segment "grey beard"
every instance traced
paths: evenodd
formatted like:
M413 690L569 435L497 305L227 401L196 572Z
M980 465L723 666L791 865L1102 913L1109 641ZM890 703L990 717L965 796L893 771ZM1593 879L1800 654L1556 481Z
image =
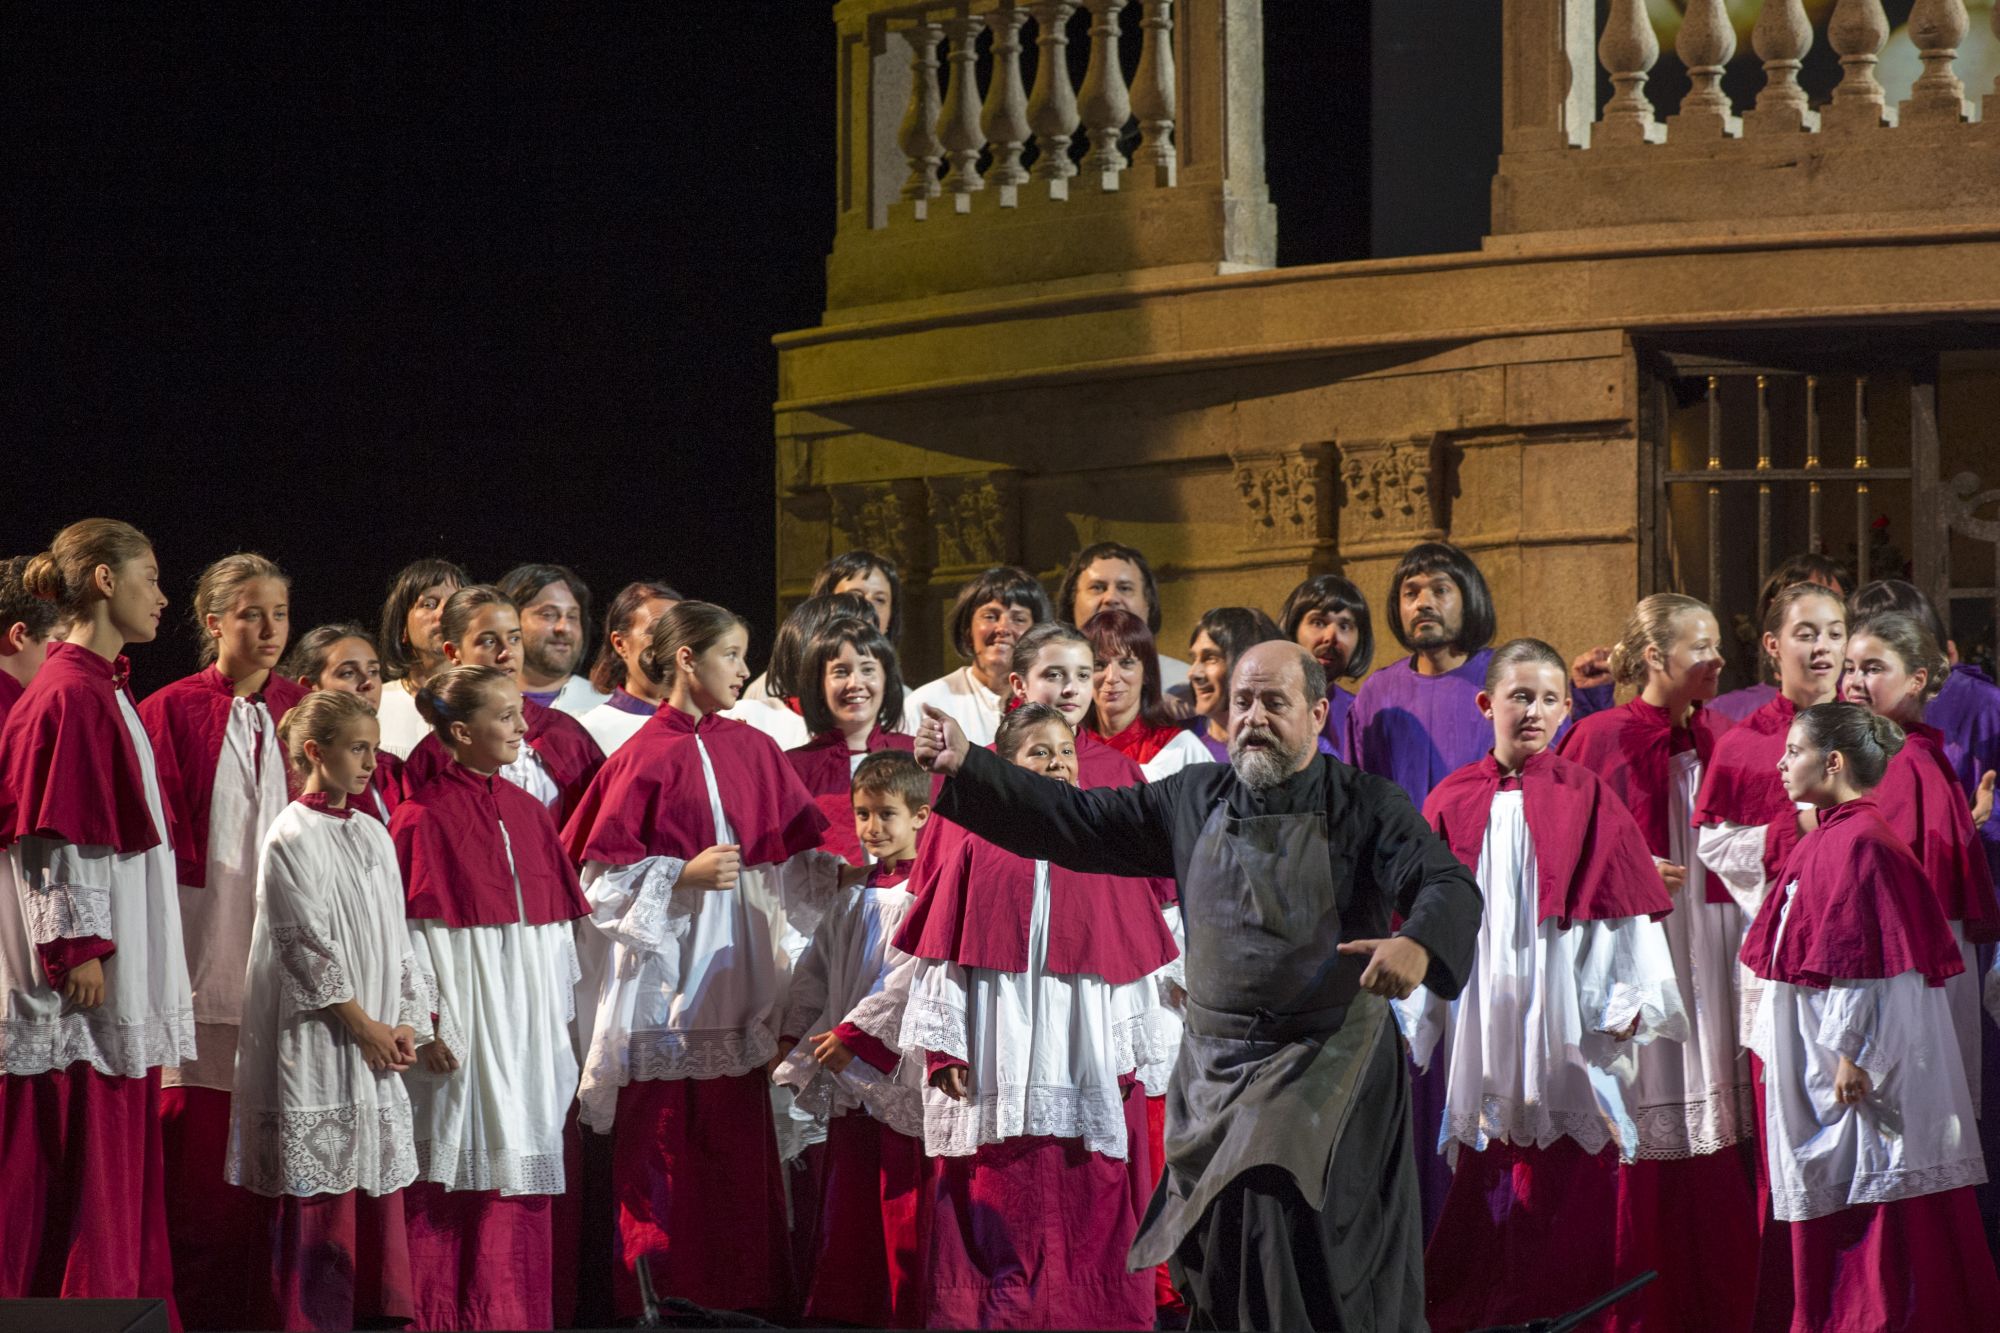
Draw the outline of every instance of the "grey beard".
M1232 767L1239 779L1254 790L1265 790L1279 785L1298 772L1312 751L1308 748L1287 749L1273 736L1268 736L1269 748L1245 750L1234 737L1230 745Z
M576 645L556 646L545 640L532 648L523 647L523 658L527 666L538 675L551 678L569 675L573 672L580 652Z

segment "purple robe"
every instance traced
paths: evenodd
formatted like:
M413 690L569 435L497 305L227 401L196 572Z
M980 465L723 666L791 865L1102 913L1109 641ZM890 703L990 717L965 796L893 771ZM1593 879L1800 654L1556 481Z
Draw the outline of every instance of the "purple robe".
M1328 712L1322 734L1322 749L1345 762L1348 758L1346 743L1347 719L1357 696L1337 683L1329 682L1327 694Z
M1733 722L1741 722L1778 695L1779 691L1775 684L1759 683L1719 695L1705 706L1709 711L1729 719Z

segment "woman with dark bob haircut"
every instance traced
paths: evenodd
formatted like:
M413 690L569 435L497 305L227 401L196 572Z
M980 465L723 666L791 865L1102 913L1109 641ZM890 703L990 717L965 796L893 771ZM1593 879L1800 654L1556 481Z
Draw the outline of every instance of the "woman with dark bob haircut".
M1338 756L1345 759L1344 740L1346 719L1356 695L1336 683L1336 678L1359 679L1370 670L1374 649L1372 618L1368 602L1355 584L1340 575L1322 574L1303 580L1288 596L1277 619L1284 635L1313 654L1326 673L1328 713L1323 733Z
M1009 676L1013 646L1034 625L1055 619L1049 599L1039 582L1025 570L1011 566L995 566L986 570L962 587L949 620L953 646L967 664L910 692L904 729L913 735L925 705L933 706L952 716L975 745L991 744L1010 693Z
M901 579L896 564L868 550L858 549L835 556L819 569L811 589L811 595L817 597L849 593L860 595L869 602L878 628L892 644L900 644L903 608Z

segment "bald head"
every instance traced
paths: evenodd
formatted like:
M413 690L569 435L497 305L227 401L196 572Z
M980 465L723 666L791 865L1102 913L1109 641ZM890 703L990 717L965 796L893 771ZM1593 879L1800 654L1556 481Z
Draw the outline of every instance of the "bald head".
M1230 681L1230 752L1232 764L1241 780L1258 789L1273 786L1310 765L1327 711L1324 670L1308 651L1290 641L1269 641L1250 648L1238 660Z

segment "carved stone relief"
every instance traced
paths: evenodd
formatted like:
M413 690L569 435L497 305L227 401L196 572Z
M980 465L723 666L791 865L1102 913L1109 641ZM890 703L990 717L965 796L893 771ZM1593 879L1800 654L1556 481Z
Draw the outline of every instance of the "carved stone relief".
M937 569L974 569L1016 562L1019 526L1018 474L1000 472L927 478Z
M1245 508L1244 547L1251 550L1320 546L1332 540L1334 511L1328 446L1320 445L1293 452L1232 455L1232 481Z
M925 489L919 480L898 481L831 486L833 552L864 548L892 560L904 572L926 565Z
M1344 547L1382 541L1417 540L1438 530L1437 494L1434 482L1440 451L1437 436L1426 435L1404 440L1342 443L1340 471L1344 494L1340 512L1341 539Z

